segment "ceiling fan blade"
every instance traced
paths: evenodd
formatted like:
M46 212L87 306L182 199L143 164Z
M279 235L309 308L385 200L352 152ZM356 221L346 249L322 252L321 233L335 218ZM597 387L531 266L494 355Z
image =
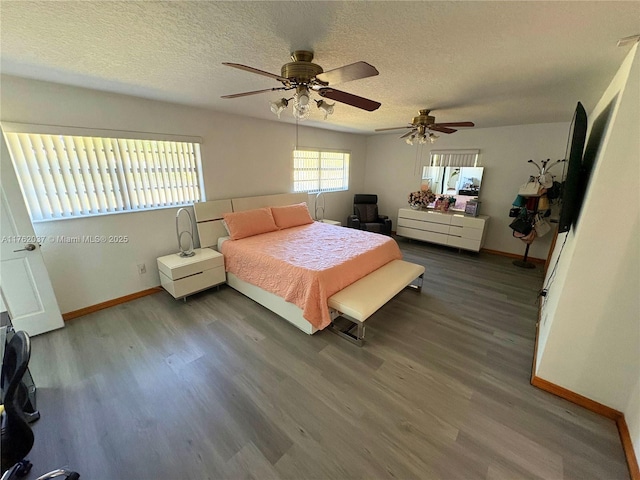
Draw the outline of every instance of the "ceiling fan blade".
M416 129L412 129L412 130L408 132L399 138L405 138L416 132Z
M434 126L449 127L473 127L476 125L472 122L453 122L449 123L436 123L432 125Z
M221 98L229 99L231 98L235 98L252 95L273 91L288 90L288 88L284 87L273 87L275 88L266 89L255 91L246 92L221 96Z
M338 102L350 105L367 111L373 111L377 109L381 106L381 103L362 97L351 94L331 88L322 88L317 91L320 96L334 100Z
M383 128L379 129L375 129L375 131L384 131L401 129L408 128L414 128L413 125L408 125L406 126L397 127Z
M330 84L332 85L369 77L378 75L379 73L377 69L366 62L361 61L348 65L324 72L316 76L316 79L325 84Z
M240 64L235 63L223 62L223 66L224 65L254 73L276 79L281 82L288 83L289 81L288 79L281 76L264 71L251 67Z
M437 125L433 125L428 127L429 130L431 130L449 134L457 131L458 130L454 129Z

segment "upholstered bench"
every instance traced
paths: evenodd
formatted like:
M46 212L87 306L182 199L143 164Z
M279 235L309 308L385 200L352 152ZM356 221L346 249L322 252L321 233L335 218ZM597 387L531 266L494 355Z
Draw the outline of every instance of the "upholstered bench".
M329 328L335 333L361 346L364 341L365 330L364 323L369 317L406 287L411 287L421 292L423 276L425 270L424 266L415 264L402 260L394 260L335 294L328 299L328 306L338 312L340 317L347 319L351 323L346 329L338 327L335 320ZM419 279L419 285L412 285L415 279ZM357 327L356 333L351 332Z

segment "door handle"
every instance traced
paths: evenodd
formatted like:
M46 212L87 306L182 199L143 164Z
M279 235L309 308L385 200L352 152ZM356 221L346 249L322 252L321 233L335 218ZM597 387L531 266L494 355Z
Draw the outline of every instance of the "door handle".
M17 250L14 250L14 252L25 251L32 251L36 249L36 247L35 245L30 243L25 246L25 248Z

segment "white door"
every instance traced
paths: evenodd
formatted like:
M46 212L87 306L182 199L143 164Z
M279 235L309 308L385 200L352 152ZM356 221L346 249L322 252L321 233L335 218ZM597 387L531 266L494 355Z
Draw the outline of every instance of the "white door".
M0 155L0 285L5 305L11 316L12 324L16 330L24 330L31 336L63 327L64 323L58 306L38 242L34 232L9 154L4 137L0 134L1 149Z

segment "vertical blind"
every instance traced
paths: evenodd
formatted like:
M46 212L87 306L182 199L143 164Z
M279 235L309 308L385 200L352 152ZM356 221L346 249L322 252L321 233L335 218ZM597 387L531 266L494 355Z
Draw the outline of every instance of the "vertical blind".
M346 190L348 189L349 171L349 153L330 151L302 150L294 150L294 192L308 192L313 193Z
M455 166L466 167L476 167L477 165L479 153L479 149L471 149L469 150L432 150L430 153L430 166L437 167Z
M32 221L68 218L191 204L201 200L201 167L200 144L192 142L186 142L25 133L4 132L7 144Z

